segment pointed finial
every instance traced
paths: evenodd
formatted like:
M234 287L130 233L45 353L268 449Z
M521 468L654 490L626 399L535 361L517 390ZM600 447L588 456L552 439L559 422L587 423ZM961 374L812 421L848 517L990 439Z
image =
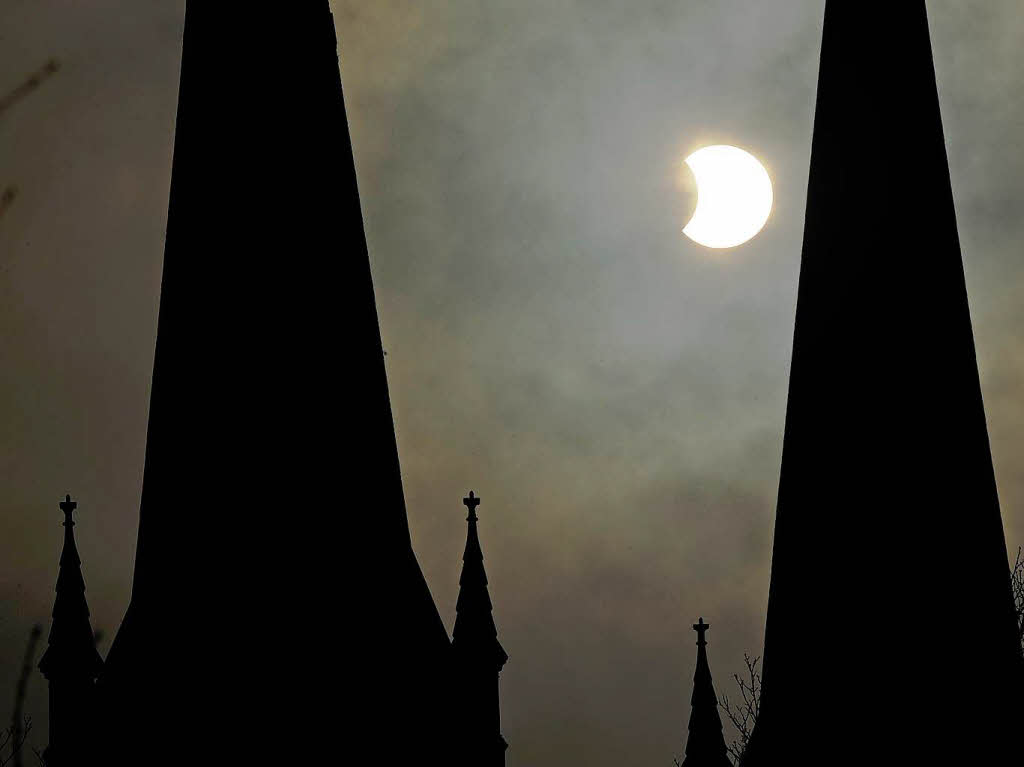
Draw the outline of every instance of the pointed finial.
M476 508L480 505L481 501L478 497L476 497L473 491L470 491L468 497L464 498L463 501L464 505L469 509L469 516L467 517L467 521L477 521Z
M70 495L66 494L65 500L60 503L59 508L65 513L65 519L64 526L73 527L75 523L72 518L72 514L77 507L77 502L73 501Z
M702 617L700 617L698 624L693 624L693 628L698 634L698 639L697 646L705 646L707 643L705 636L706 631L710 628L710 624L705 624Z

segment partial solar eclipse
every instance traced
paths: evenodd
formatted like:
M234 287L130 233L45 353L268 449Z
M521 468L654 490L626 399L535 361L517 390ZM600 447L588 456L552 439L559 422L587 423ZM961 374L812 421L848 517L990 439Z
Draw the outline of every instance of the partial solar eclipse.
M708 248L719 249L733 248L748 242L762 230L770 215L773 204L773 192L771 180L765 168L753 155L734 146L716 145L702 148L686 158L685 162L693 173L697 187L697 205L692 218L683 230L687 237Z

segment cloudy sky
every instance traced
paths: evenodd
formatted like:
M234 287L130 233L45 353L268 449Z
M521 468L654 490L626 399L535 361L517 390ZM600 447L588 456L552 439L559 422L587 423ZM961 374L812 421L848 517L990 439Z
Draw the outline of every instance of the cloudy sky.
M511 656L502 677L502 713L510 766L668 764L683 747L697 615L711 622L711 659L720 692L762 639L823 7L821 0L490 0L336 0L334 8L414 543L442 615L451 628L465 528L461 498L471 487L483 497L481 532L501 640ZM59 499L68 491L80 499L78 535L95 627L105 631L104 653L130 594L169 179L183 12L181 0L1 0L0 5L0 94L55 55L63 68L37 92L0 116L0 186L16 184L20 194L0 222L0 712L6 722L21 654L32 623L48 621L61 539ZM1014 550L1024 539L1024 105L1023 18L1017 0L937 0L928 4L981 371L1008 541ZM709 143L735 143L763 158L775 182L777 205L766 230L750 244L726 253L703 250L679 234L695 201L680 166L689 151ZM45 744L45 685L35 674L27 706L36 719L35 744Z

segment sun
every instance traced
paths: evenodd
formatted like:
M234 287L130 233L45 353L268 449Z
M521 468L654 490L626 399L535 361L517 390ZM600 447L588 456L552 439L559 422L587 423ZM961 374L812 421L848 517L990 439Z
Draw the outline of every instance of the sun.
M762 230L770 215L774 200L771 178L761 162L751 154L734 146L716 145L702 148L684 160L694 175L697 187L697 205L693 216L683 231L690 239L708 248L719 249L733 248L748 242Z

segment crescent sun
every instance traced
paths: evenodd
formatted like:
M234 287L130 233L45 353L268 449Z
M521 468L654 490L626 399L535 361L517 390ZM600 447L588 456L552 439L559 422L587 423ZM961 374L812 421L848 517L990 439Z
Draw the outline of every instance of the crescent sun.
M759 233L767 222L771 212L774 199L771 179L763 165L750 153L733 146L717 145L702 148L686 158L685 162L693 173L697 187L697 204L693 216L683 231L690 239L708 248L719 249L734 248L750 240Z

